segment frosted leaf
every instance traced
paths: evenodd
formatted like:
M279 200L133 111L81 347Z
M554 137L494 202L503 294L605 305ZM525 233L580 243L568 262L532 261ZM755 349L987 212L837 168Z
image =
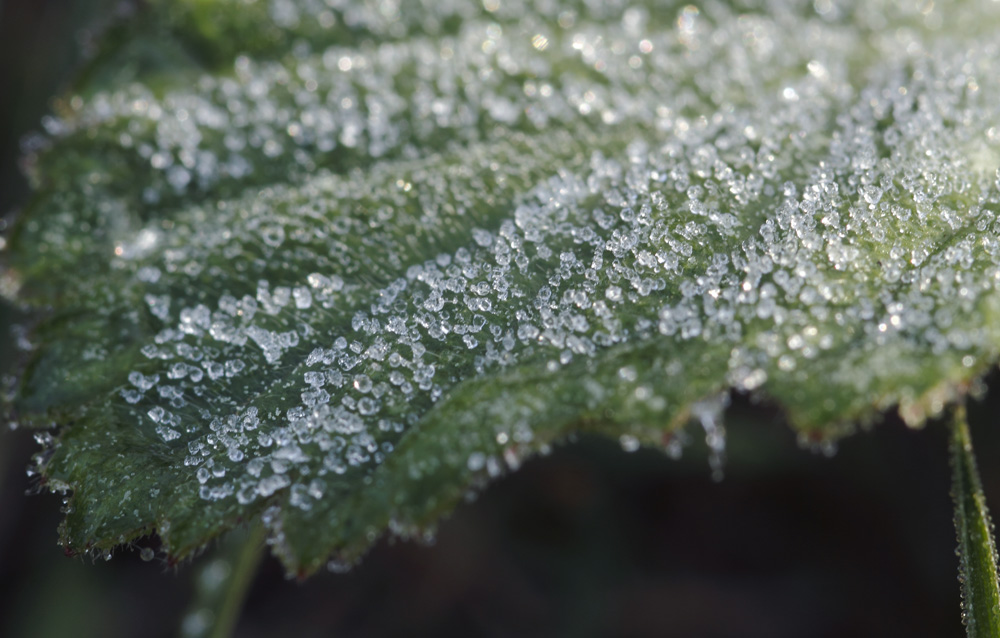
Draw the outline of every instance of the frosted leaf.
M723 413L730 391L767 397L783 407L806 444L826 445L891 407L915 425L938 413L996 362L1000 347L1000 116L998 3L974 0L950 8L885 1L838 5L791 0L681 7L673 3L358 2L217 0L152 6L132 38L163 54L156 77L94 71L95 83L49 120L47 145L30 162L40 186L4 253L21 305L41 310L16 406L25 423L62 423L43 469L51 484L75 489L63 534L68 547L106 549L156 528L170 558L187 555L235 522L265 514L275 552L297 574L352 562L382 533L422 534L463 495L585 427L615 437L626 451L653 444L675 457L700 425L718 476L725 449ZM207 68L173 54L211 16L215 36L197 31ZM126 489L159 489L156 497L120 509Z

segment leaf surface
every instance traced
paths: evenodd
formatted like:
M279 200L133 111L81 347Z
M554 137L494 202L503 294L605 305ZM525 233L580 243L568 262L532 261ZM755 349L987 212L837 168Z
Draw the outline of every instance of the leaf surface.
M996 362L1000 339L999 121L997 3L972 1L948 12L906 3L645 4L449 3L190 2L153 4L122 28L87 72L92 81L47 121L48 146L32 158L36 193L10 241L5 260L20 303L40 313L14 407L24 424L60 426L40 463L51 488L72 491L62 537L69 548L106 550L155 529L171 556L181 558L236 523L262 517L275 552L295 574L351 563L382 534L423 535L468 492L580 430L617 436L628 450L642 443L678 449L677 431L694 417L718 453L724 444L720 413L731 390L777 402L806 442L832 441L894 406L914 425L938 413ZM115 71L116 52L143 63Z

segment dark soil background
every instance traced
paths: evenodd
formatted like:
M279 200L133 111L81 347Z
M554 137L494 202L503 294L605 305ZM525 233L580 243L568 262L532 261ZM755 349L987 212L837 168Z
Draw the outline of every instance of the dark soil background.
M724 482L712 482L702 443L696 442L678 462L650 449L627 455L614 441L587 438L565 446L493 485L475 503L464 505L441 526L435 545L380 541L361 566L347 575L321 574L303 583L286 580L277 562L268 558L253 585L236 636L251 638L270 636L686 636L709 637L962 636L945 427L940 422L912 431L892 417L878 427L845 440L832 459L799 449L779 412L737 397L727 417L730 453ZM66 558L57 543L60 501L56 496L36 493L24 470L36 448L31 432L0 430L0 637L154 637L175 635L189 599L196 565L173 568L141 561L136 551L123 550L108 562ZM51 99L71 76L81 48L81 30L110 2L98 0L0 0L0 213L24 204L28 189L17 168L20 138L37 126ZM1000 512L1000 430L995 426L1000 391L970 409L986 494ZM0 305L0 370L10 363L12 308ZM1000 389L1000 375L993 374L988 385Z

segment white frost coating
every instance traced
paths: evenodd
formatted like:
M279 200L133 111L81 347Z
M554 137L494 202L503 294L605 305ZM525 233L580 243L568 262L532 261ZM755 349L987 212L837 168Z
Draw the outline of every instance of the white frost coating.
M144 350L151 368L133 372L122 397L144 409L168 441L184 436L191 474L206 499L234 498L244 505L288 488L292 505L308 511L325 492L325 480L385 461L401 435L461 381L529 362L549 372L578 371L610 349L654 343L704 343L728 351L725 382L746 393L795 375L824 353L863 353L867 362L860 373L847 356L832 381L864 390L871 377L892 366L891 348L917 345L930 351L995 351L995 333L969 328L959 319L997 291L1000 256L996 167L1000 160L1000 87L995 86L1000 50L990 37L933 35L936 27L904 3L859 4L842 10L873 27L888 13L912 27L885 32L851 28L821 3L773 3L769 15L683 8L666 26L655 26L653 10L634 8L610 27L583 14L548 24L544 9L524 9L521 22L502 22L502 15L467 20L454 36L387 43L358 50L331 48L278 61L239 59L234 77L205 79L201 87L158 98L142 86L92 99L67 129L127 117L156 132L147 159L165 180L152 186L150 200L263 171L272 163L301 165L300 196L277 187L192 215L210 230L182 238L143 235L121 245L162 251L162 261L137 271L149 310L165 327ZM264 262L293 259L294 245L313 241L327 262L305 277L281 274L209 298L179 304L157 286L178 273L200 274L207 257L259 247ZM589 395L594 406L623 395L622 404L650 422L676 405L628 364ZM427 175L405 158L444 136L465 147L463 158L491 167L489 187L455 166ZM726 440L721 419L728 393L695 403L691 413L705 430L714 476L720 476ZM520 151L496 132L503 124L556 140L589 136L609 149L559 154L558 144ZM384 160L363 178L312 171L314 155L344 151ZM229 392L233 399L184 427L162 419L172 410ZM266 409L239 390L251 375L260 375L293 404ZM271 2L280 24L320 18L324 3ZM460 464L471 472L498 475L503 461L469 444ZM523 177L516 162L525 162L531 185L496 201L489 189ZM497 443L512 449L533 439L527 420L521 430L497 432ZM623 449L636 449L640 440L629 432L620 438ZM926 234L922 244L909 241L913 222ZM506 152L502 163L482 154Z

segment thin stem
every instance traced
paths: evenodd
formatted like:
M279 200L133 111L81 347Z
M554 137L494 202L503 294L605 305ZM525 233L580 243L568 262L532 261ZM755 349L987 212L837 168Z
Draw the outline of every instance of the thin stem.
M963 599L963 618L969 638L1000 638L1000 587L998 583L997 556L992 523L989 516L973 451L965 407L959 405L954 414L950 447L953 476L952 492L955 508L954 520L959 543L960 577Z
M246 597L264 553L266 533L262 525L258 524L248 531L234 532L218 548L215 556L201 567L196 577L194 601L183 621L180 631L182 638L230 638L235 630Z

